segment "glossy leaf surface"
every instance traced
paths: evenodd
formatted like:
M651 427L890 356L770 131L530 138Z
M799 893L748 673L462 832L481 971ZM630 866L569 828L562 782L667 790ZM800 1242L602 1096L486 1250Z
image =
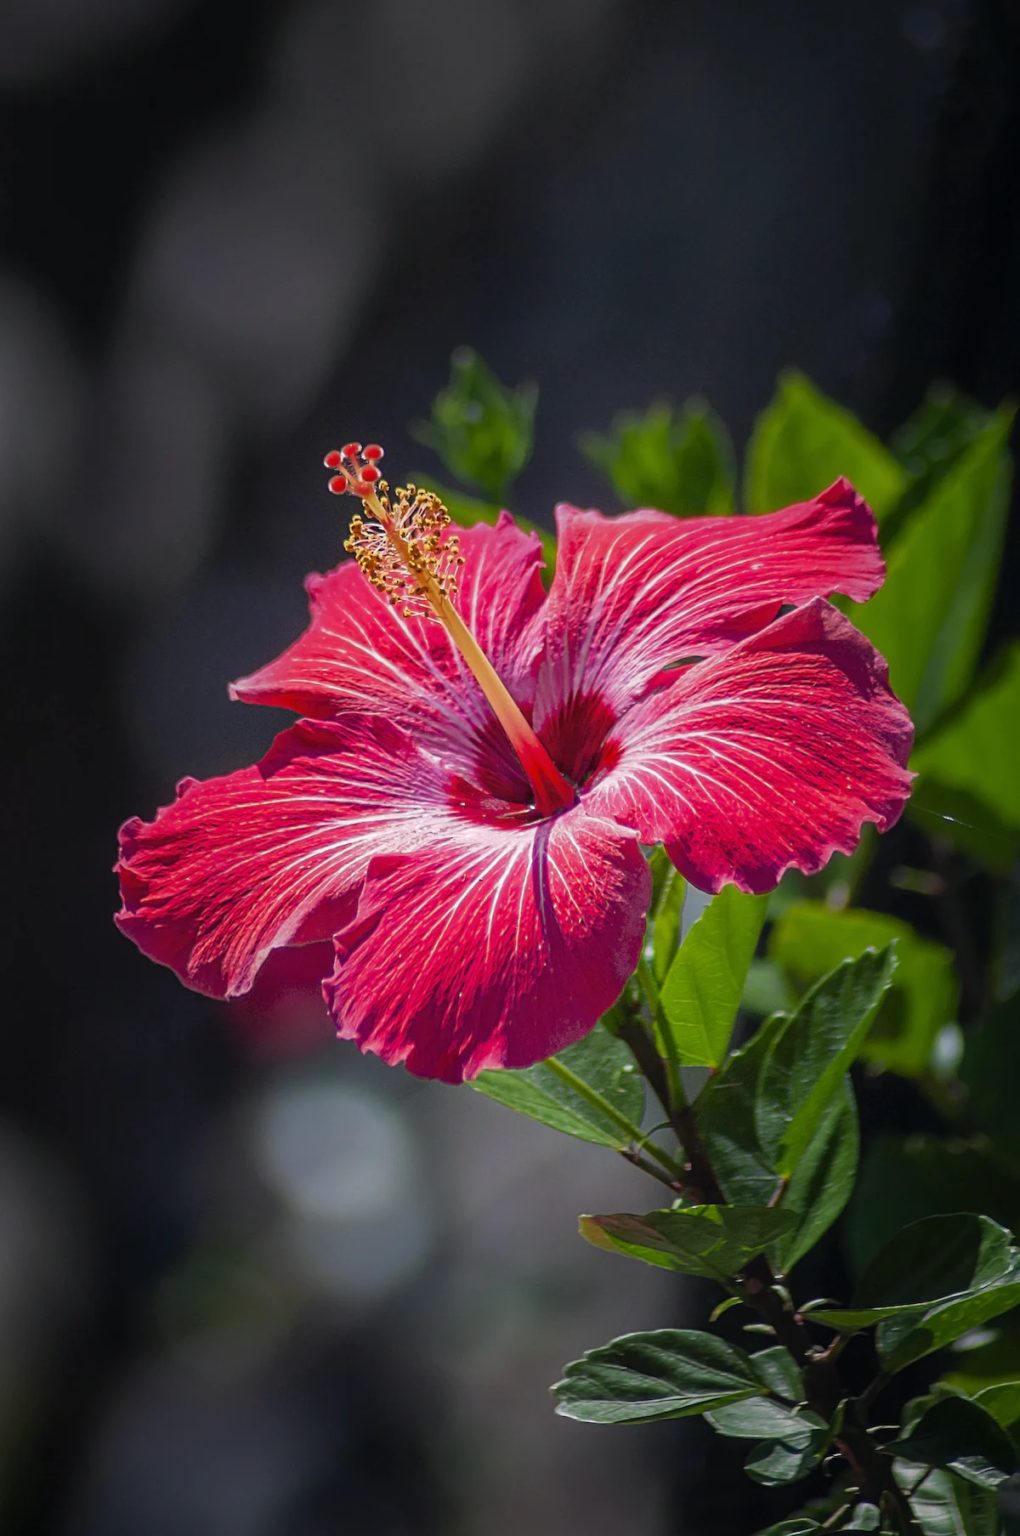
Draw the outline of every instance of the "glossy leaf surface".
M580 1217L580 1232L592 1245L674 1271L725 1280L737 1274L752 1259L795 1224L796 1216L783 1210L731 1205L705 1205L676 1210L653 1211L641 1216L625 1214Z
M910 480L894 456L849 412L824 395L803 375L792 370L781 375L774 400L757 419L748 452L745 480L746 509L751 512L764 512L812 497L841 474L846 476L871 506L880 520L895 504Z
M631 1138L610 1113L558 1076L546 1062L524 1070L483 1071L471 1082L475 1090L520 1113L581 1140L617 1149L629 1145ZM643 1113L644 1088L629 1049L599 1025L588 1037L562 1052L558 1060L603 1104L637 1126Z
M894 966L892 951L866 951L858 960L844 963L810 990L786 1028L778 1035L764 1063L756 1100L755 1117L760 1146L778 1173L789 1177L810 1145L889 988Z
M559 1414L589 1423L626 1423L692 1416L763 1392L749 1356L711 1335L691 1330L662 1330L624 1336L566 1366L563 1379L553 1387Z
M660 1004L677 1058L684 1065L718 1066L724 1057L750 965L766 915L767 897L746 895L728 884L715 896L685 936L660 988Z

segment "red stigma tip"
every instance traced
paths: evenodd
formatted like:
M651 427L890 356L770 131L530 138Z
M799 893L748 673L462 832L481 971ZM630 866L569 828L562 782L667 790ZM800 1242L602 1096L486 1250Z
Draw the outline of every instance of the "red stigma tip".
M381 460L384 455L384 451L382 447L373 443L366 446L363 451L363 456L366 461L372 462Z
M342 451L342 458L347 459L352 459L357 457L361 452L361 444L357 442L352 442L345 445Z
M342 457L339 451L334 449L326 453L323 460L324 467L333 470L339 468L342 461Z
M328 482L328 488L331 493L337 495L341 495L347 492L350 487L350 483L345 475L338 474L331 477Z
M361 472L361 477L363 481L374 483L380 478L380 470L372 464L368 464Z

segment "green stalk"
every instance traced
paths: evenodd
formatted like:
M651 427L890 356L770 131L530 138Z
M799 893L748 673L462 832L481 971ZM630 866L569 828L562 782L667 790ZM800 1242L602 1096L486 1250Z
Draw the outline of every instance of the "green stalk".
M553 1056L544 1065L559 1077L562 1082L620 1129L637 1147L641 1147L675 1180L683 1180L683 1169L653 1142L646 1140L641 1129L559 1060Z

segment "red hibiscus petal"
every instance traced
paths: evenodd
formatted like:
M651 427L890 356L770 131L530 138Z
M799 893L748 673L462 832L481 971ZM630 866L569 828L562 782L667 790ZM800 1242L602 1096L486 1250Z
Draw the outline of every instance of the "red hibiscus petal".
M774 887L787 867L813 874L837 851L851 852L866 821L885 830L899 817L913 776L905 770L914 732L907 712L888 687L886 664L870 644L834 607L817 598L721 655L689 668L676 682L634 706L613 729L603 754L604 778L595 781L586 803L592 812L611 815L636 829L644 842L664 841L674 862L696 887L715 892L728 881L747 891L762 892Z
M123 906L115 921L145 954L172 968L186 985L220 998L247 993L263 961L279 946L328 938L354 914L359 886L373 856L413 846L430 834L429 809L443 795L447 775L400 730L384 720L360 718L337 724L302 722L281 734L260 764L206 782L182 781L177 799L148 824L134 818L122 827L119 865Z
M355 920L336 937L336 969L324 989L339 1034L392 1063L402 1062L416 1075L457 1083L487 1067L529 1067L585 1035L617 997L636 964L643 939L651 879L634 837L577 807L553 819L518 828L486 826L454 828L408 857L375 860Z
M711 655L772 621L782 605L839 592L861 602L875 591L885 576L872 512L843 478L813 500L766 515L677 519L647 510L613 518L568 507L558 507L559 546L556 573L545 610L546 647L538 688L536 719L542 723L579 693L596 694L617 711L642 694L663 668L687 657Z
M378 713L459 751L470 738L489 731L492 712L461 656L438 621L403 616L372 588L352 560L324 575L308 578L312 622L304 634L275 661L231 685L231 696L245 701L286 707L313 718L334 719L352 711ZM522 705L530 704L537 657L530 622L545 600L540 573L543 552L536 536L522 532L505 513L495 527L481 525L458 532L465 565L461 568L457 606L504 681Z

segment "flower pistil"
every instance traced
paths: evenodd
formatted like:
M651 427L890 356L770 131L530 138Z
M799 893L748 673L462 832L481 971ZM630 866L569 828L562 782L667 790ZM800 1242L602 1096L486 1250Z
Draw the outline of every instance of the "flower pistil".
M378 466L384 451L377 444L348 443L342 450L331 450L324 458L325 467L333 472L328 484L332 494L357 496L371 517L354 514L344 548L353 555L366 579L403 617L430 617L441 623L475 678L504 731L530 782L539 814L549 815L569 807L577 798L573 785L561 774L455 606L458 573L463 562L457 535L449 532L450 513L437 495L412 485L397 487L392 496Z

